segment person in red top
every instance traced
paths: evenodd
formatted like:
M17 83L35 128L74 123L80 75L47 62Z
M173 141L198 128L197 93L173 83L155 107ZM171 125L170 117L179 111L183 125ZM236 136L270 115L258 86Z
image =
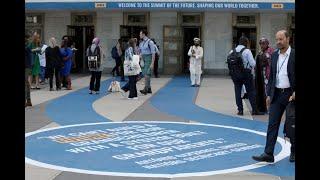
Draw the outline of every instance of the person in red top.
M261 49L256 58L255 77L256 98L256 102L258 110L261 112L267 112L266 101L266 88L270 74L271 54L273 53L274 49L269 46L269 40L265 38L261 38L259 42Z

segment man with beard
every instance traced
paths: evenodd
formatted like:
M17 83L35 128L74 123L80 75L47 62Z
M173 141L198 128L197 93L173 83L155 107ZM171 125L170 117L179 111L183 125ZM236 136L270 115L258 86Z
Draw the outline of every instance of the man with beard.
M272 54L271 59L270 75L267 88L267 96L266 103L268 108L269 105L269 121L268 126L266 143L264 151L260 156L253 156L252 158L257 161L264 162L274 162L274 155L273 155L276 142L278 136L278 132L282 116L285 110L287 105L290 101L295 99L295 51L290 47L289 42L289 33L285 30L281 30L276 33L276 39L278 50ZM289 160L291 162L295 162L295 146L294 142L291 142L291 152Z
M191 86L194 87L199 87L200 85L200 80L202 72L201 67L201 62L203 55L203 49L200 45L200 39L198 38L194 38L194 45L190 47L189 51L188 52L188 56L190 56L189 62L190 66L189 68L190 72Z

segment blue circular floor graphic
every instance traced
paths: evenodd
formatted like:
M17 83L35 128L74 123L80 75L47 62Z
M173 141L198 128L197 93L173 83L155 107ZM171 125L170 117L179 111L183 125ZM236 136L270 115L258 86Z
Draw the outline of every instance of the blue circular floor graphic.
M34 165L58 170L90 174L143 177L165 177L169 178L178 177L208 175L242 171L257 168L266 165L257 163L251 159L251 156L262 153L264 149L265 133L247 129L229 126L206 124L180 123L174 122L152 122L141 121L137 122L113 122L75 125L65 126L37 131L26 134L26 163ZM288 143L286 145L283 139L278 138L275 150L275 161L279 161L289 155L290 149Z

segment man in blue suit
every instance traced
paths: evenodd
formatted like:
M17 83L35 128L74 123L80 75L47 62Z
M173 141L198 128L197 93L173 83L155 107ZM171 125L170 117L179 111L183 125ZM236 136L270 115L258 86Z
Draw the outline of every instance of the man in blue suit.
M267 89L267 97L266 102L269 109L269 120L267 134L266 144L265 148L264 153L259 156L253 156L252 158L257 161L274 162L274 155L273 155L276 142L278 135L279 128L282 116L287 106L288 102L295 99L295 51L289 45L289 33L285 30L281 30L276 33L276 41L278 50L273 53L271 59L270 80L269 78ZM291 142L291 153L289 158L290 162L295 162L295 146L294 142Z

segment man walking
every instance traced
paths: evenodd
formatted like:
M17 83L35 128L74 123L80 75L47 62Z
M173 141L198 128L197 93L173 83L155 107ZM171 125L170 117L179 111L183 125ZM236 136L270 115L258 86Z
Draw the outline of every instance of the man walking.
M289 101L289 100L295 100L295 51L289 45L289 33L285 30L281 30L276 33L276 39L278 50L272 54L271 60L270 75L267 88L267 96L266 103L269 108L269 120L267 134L266 145L263 153L259 156L253 156L252 158L257 161L274 162L274 150L278 134L281 118ZM290 162L295 162L295 146L292 142L291 147Z
M245 36L242 36L239 40L239 45L229 53L228 60L228 65L231 77L233 81L234 85L235 92L236 102L238 109L238 115L243 115L243 104L241 96L241 93L243 85L244 85L249 98L250 103L252 108L252 115L261 115L262 113L257 110L255 95L255 91L253 81L252 69L254 68L256 64L253 57L252 53L249 48L248 50L247 48L249 41Z

